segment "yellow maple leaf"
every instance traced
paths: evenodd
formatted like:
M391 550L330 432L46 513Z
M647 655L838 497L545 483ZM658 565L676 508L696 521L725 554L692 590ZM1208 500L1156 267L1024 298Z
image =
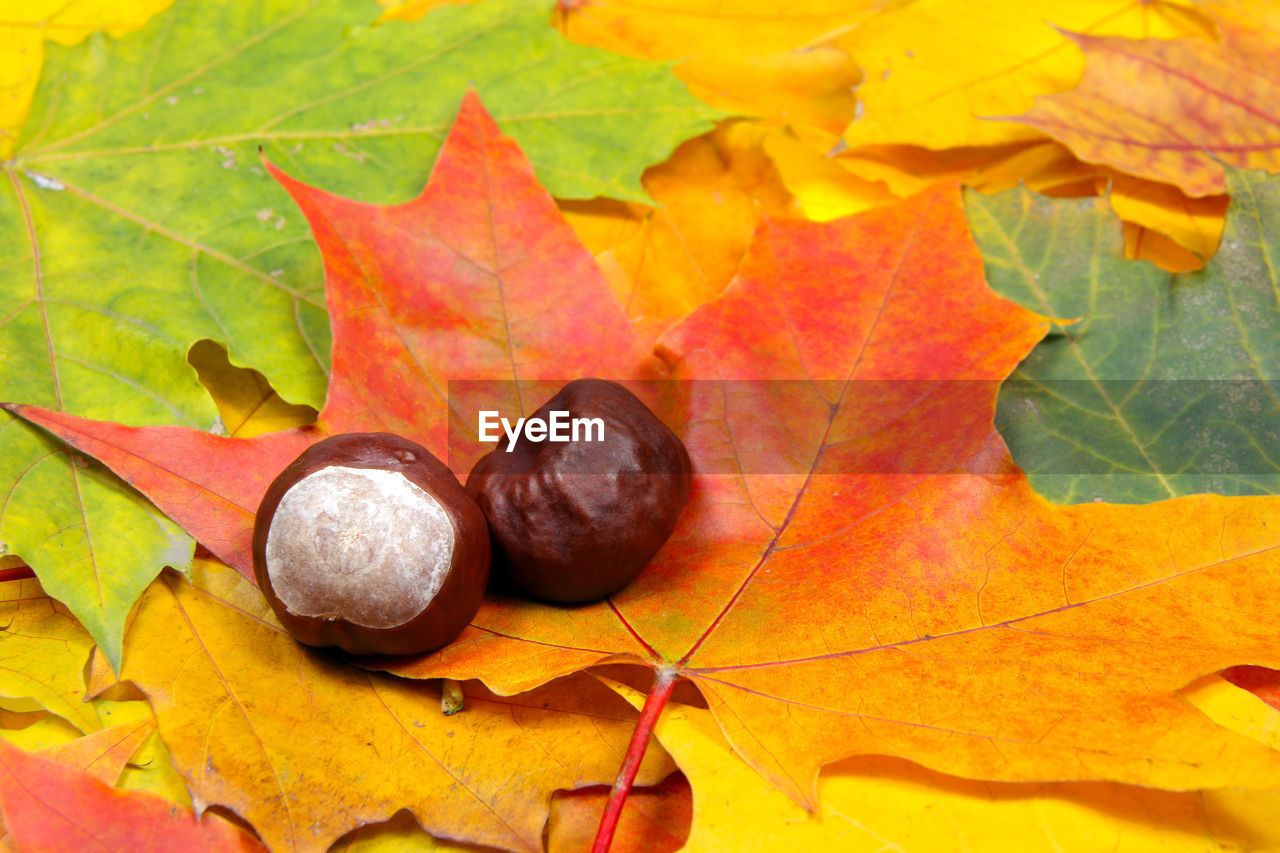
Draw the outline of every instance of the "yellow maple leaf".
M693 823L685 852L766 849L867 851L902 850L1048 850L1186 853L1214 850L1280 850L1280 829L1273 817L1280 806L1279 792L1232 789L1178 793L1102 782L996 783L955 778L894 757L867 756L841 761L825 769L819 781L819 807L813 815L764 782L735 755L709 711L673 703L664 711L653 732L688 777L693 789ZM1249 694L1224 683L1200 685L1195 700L1255 735L1280 717ZM628 687L602 678L637 708L644 697Z
M1210 39L1215 33L1211 20L1182 3L1129 0L1078 0L1069 4L1047 0L1018 0L960 5L944 0L922 0L874 18L832 41L851 55L867 77L858 90L858 115L844 135L851 146L902 144L934 149L1001 144L1038 138L1040 132L1020 123L990 119L1023 113L1033 105L1032 96L1068 90L1078 82L1086 64L1080 51L1061 31L1152 39L1187 37Z
M731 280L763 215L795 215L800 212L763 145L771 130L749 122L727 122L712 133L683 143L666 162L648 169L642 182L655 202L653 206L620 203L604 199L560 204L583 244L591 250L635 325L651 340L700 305L716 297Z
M280 628L258 590L233 570L215 562L196 559L189 581L167 571L145 593L127 637L121 679L137 684L154 706L160 732L199 809L215 804L228 806L252 823L271 848L319 850L355 826L387 819L408 807L429 830L459 839L523 849L537 848L551 790L611 779L630 733L633 721L562 685L504 700L472 687L465 714L442 716L437 686L364 671L299 645ZM671 771L670 761L660 751L647 759L643 774L653 781Z
M785 185L794 195L803 209L806 218L821 222L860 212L874 206L891 202L901 197L895 194L887 181L859 176L849 169L837 158L825 156L791 134L780 130L770 133L764 143L765 149L773 159Z
M40 707L51 711L83 732L95 731L103 727L93 706L85 703L83 670L94 643L87 633L62 605L45 594L35 578L0 582L0 625L3 629L0 645L0 696L33 701Z
M1164 41L1105 38L1093 33L1072 35L1088 59L1084 75L1077 88L1040 99L1017 120L1064 142L1082 159L1107 165L1119 171L1179 187L1186 195L1199 198L1223 192L1222 161L1241 167L1280 171L1280 150L1273 133L1274 119L1266 110L1280 89L1280 76L1275 71L1274 56L1280 48L1280 34L1226 18L1221 21L1222 43L1191 40Z
M1230 197L1224 194L1196 198L1187 195L1175 186L1141 179L1121 173L1114 173L1109 196L1112 208L1125 223L1126 253L1128 257L1148 259L1165 270L1182 271L1199 268L1216 252L1221 236ZM1166 237L1167 241L1159 241L1159 235Z
M568 4L555 20L566 36L579 43L645 59L676 61L675 73L696 96L713 105L733 112L822 129L833 142L854 113L854 89L862 75L846 51L825 42L834 34L844 32L890 4L882 0L807 0L763 3L746 0L695 0L662 4L603 1Z

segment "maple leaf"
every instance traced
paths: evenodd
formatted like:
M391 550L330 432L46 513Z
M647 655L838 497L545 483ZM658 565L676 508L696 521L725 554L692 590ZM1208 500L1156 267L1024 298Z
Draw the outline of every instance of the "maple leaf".
M1266 108L1275 102L1280 81L1271 58L1280 43L1280 35L1250 26L1247 31L1227 20L1222 27L1224 39L1220 43L1191 39L1135 41L1084 34L1070 34L1088 57L1083 78L1075 89L1036 99L1035 106L1015 119L1064 142L1084 161L1103 163L1130 174L1179 187L1194 198L1223 192L1222 161L1242 168L1280 169L1280 142L1259 127L1274 126L1277 117Z
M405 807L435 836L526 851L537 849L552 791L610 780L634 720L627 708L601 701L600 686L584 675L506 700L472 683L466 685L467 712L449 717L440 714L440 686L360 670L299 645L282 629L255 586L220 562L197 560L189 579L167 572L144 596L128 633L121 679L137 684L154 708L159 730L199 809L223 804L248 820L272 849L323 850L353 827L384 820ZM644 769L646 782L655 782L672 770L663 753L654 753Z
M291 404L284 400L258 371L231 365L225 348L206 339L198 342L189 350L187 358L217 406L222 427L229 437L248 438L314 423L318 412L310 406Z
M703 100L775 123L785 122L797 139L779 131L770 136L770 153L810 219L828 220L919 191L949 174L986 191L1004 190L1025 180L1033 189L1092 196L1114 179L1113 203L1128 224L1129 256L1147 258L1170 270L1197 269L1216 247L1225 199L1191 199L1172 186L1151 184L1077 159L1027 126L991 118L1031 107L1032 96L1071 89L1085 66L1079 52L1055 27L1135 39L1215 39L1214 23L1201 12L1177 3L1100 2L987 5L977 12L942 2L840 4L699 4L660 8L623 3L575 4L560 17L567 34L574 39L632 55L683 60L675 70Z
M1123 259L1122 238L1102 200L1054 200L1017 190L998 196L969 195L965 201L993 288L1043 315L1082 319L1059 328L1024 360L1002 389L997 423L1036 490L1058 502L1077 503L1098 499L1135 503L1200 492L1239 494L1277 494L1280 471L1267 450L1280 423L1280 410L1273 393L1280 340L1275 333L1274 231L1280 218L1279 181L1260 173L1227 169L1232 200L1222 248L1202 272L1178 276Z
M1126 258L1147 260L1168 272L1186 272L1199 269L1217 252L1226 218L1229 198L1225 193L1197 198L1189 196L1178 187L1137 178L1111 169L1110 174L1110 190L1108 195L1112 208L1124 224Z
M1014 124L983 119L1024 111L1034 95L1069 89L1075 83L1084 62L1056 28L1119 36L1141 36L1155 39L1185 36L1213 37L1212 23L1195 11L1173 3L1135 3L1128 0L1090 0L1067 5L1048 2L987 4L980 9L960 9L939 0L925 0L892 9L831 42L849 52L867 75L857 94L863 110L844 135L850 145L910 144L935 149L961 146L994 145L1036 138L1038 133Z
M1217 249L1227 205L1226 194L1193 199L1176 187L1144 180L1100 166L1079 161L1063 144L1048 140L1016 144L929 150L907 145L869 145L847 150L831 156L777 133L765 143L787 186L811 220L826 221L913 194L943 181L956 180L984 193L1001 192L1020 185L1057 197L1092 196L1110 190L1108 197L1116 214L1125 222L1126 257L1146 259L1170 272L1198 269Z
M101 723L91 706L84 703L82 672L94 643L88 634L57 601L45 595L36 579L27 578L0 584L0 682L0 696L32 699L84 732L91 732L101 728Z
M1202 12L1174 3L1103 2L989 6L976 13L947 3L795 5L687 4L666 8L618 3L572 4L556 18L571 39L636 56L682 60L675 70L705 101L762 119L765 126L789 125L768 135L768 150L808 217L822 222L917 192L949 175L985 191L999 191L1021 183L1059 195L1094 195L1113 180L1112 201L1127 227L1129 256L1148 259L1170 270L1197 269L1216 247L1226 198L1191 199L1173 186L1155 184L1076 159L1062 146L1016 123L993 121L991 116L1028 108L1034 95L1070 89L1085 66L1079 53L1053 26L1129 38L1214 40L1214 24Z
M683 774L675 773L656 786L632 788L614 842L610 848L611 853L673 853L683 848L688 838L693 808L691 787ZM590 849L609 791L606 786L559 792L553 801L547 827L547 853L575 853Z
M699 305L717 296L733 277L762 216L794 216L800 213L765 148L770 132L754 124L736 121L723 123L711 133L685 142L663 163L646 170L643 183L654 205L624 204L610 199L558 203L578 236L591 251L644 338L655 338Z
M0 807L6 828L21 850L61 850L82 849L92 843L111 850L141 849L179 853L190 851L264 851L263 845L231 823L213 814L200 821L192 810L176 808L172 803L148 793L117 790L92 774L50 758L26 753L0 738Z
M997 783L953 778L895 758L870 756L842 761L825 768L819 782L819 807L813 815L764 783L739 761L708 710L672 703L657 723L654 733L689 778L697 798L685 851L780 849L873 851L954 849L1005 850L1013 840L1023 849L1203 852L1208 838L1215 848L1227 850L1272 850L1280 848L1280 834L1273 818L1280 796L1276 791L1223 790L1171 792L1101 782ZM638 707L644 697L615 683L614 688ZM660 832L662 826L636 822L633 832Z
M95 458L132 459L113 468L161 506L217 556L246 575L252 574L249 541L253 515L270 480L306 447L331 433L389 430L417 441L442 458L448 455L450 379L541 379L585 374L625 377L643 374L655 365L589 254L582 248L514 144L499 132L473 92L466 99L426 189L416 200L388 207L349 201L308 187L267 165L302 208L324 250L329 314L334 327L333 368L325 403L314 426L236 440L182 427L124 427L90 440ZM514 400L505 410L531 411L538 402ZM162 456L152 453L157 439L166 448Z
M140 719L97 731L69 742L34 748L20 743L13 745L28 752L37 751L43 756L74 768L108 786L115 783L140 745L154 730L154 718L148 713ZM6 798L5 791L15 793L6 779L0 782L0 818L9 799L8 807L14 807L13 796ZM0 850L13 850L11 837L0 819ZM68 773L69 768L58 768L54 771L75 778L75 774ZM27 759L22 759L20 752L8 753L8 757L18 757L21 763L27 763ZM37 769L51 769L51 765L35 762ZM28 730L41 728L38 723L19 731L25 734ZM14 733L6 731L3 738L12 742ZM12 767L5 767L0 773L6 775ZM75 779L79 784L88 784L82 779ZM9 763L0 757L0 765ZM24 780L29 788L33 780ZM22 792L17 799L22 799L27 792ZM64 842L63 847L73 846Z
M997 384L1046 332L1047 321L990 293L954 187L942 187L898 204L827 224L776 221L762 227L733 285L662 338L662 354L685 391L675 417L696 463L695 494L672 539L636 581L610 600L570 610L491 596L460 640L434 654L369 664L414 677L480 678L499 693L514 693L598 662L631 660L695 683L738 753L780 790L812 807L818 768L850 754L902 756L942 772L999 780L1102 779L1158 787L1275 786L1280 768L1273 750L1208 720L1176 695L1193 679L1241 661L1280 662L1266 603L1279 579L1267 567L1280 535L1265 522L1280 506L1276 499L1185 498L1145 507L1053 507L1035 495L993 430ZM320 428L232 441L177 428L129 428L26 407L15 410L110 464L231 564L247 571L252 508L269 475L326 428L401 428L438 451L453 413L441 390L446 378L640 377L652 370L615 300L517 154L469 96L423 197L406 205L383 209L336 199L280 176L307 214L325 251L335 336L334 373Z
M390 429L413 437L446 456L449 420L448 380L451 376L536 378L590 370L630 377L654 366L620 304L512 142L501 135L473 93L468 95L427 187L417 200L391 207L354 203L309 188L271 169L296 197L325 247L330 314L334 322L333 371L329 394L315 426L235 440L177 427L120 428L118 440L163 438L172 456L141 476L182 504L194 481L205 485L183 515L203 544L249 575L248 538L256 505L270 478L306 446L331 431ZM561 702L516 722L523 735L498 727L490 765L473 761L471 750L456 755L424 732L402 752L396 801L370 788L357 803L338 803L313 783L328 773L347 781L402 729L427 726L433 737L447 737L434 716L422 712L425 687L377 677L372 682L341 668L316 666L274 622L257 592L242 581L239 590L212 567L192 586L170 578L144 600L127 642L121 676L139 685L156 706L161 732L199 803L227 803L259 827L268 842L303 849L329 842L356 824L385 818L406 805L437 833L484 843L535 848L551 790L610 779L619 747L591 763L588 748L611 724L579 713L572 762L554 758L568 710ZM512 703L495 703L471 691L473 738L485 740L511 713ZM336 739L309 734L338 726L356 730L338 750L343 759L304 758L305 773L290 759ZM278 712L307 685L317 691L310 716ZM511 747L526 744L519 784L492 770L513 765ZM235 724L209 720L209 706L238 708ZM235 636L260 635L248 649L279 648L270 655L247 655ZM496 808L476 813L475 803L493 801L502 792ZM295 781L282 792L269 784L280 777ZM441 761L453 775L430 770ZM621 739L628 720L613 725ZM202 677L190 676L199 659ZM188 626L175 638L173 624ZM450 334L449 323L467 330Z
M817 128L829 146L854 116L854 89L863 77L853 58L839 48L823 43L830 34L853 28L883 8L883 0L822 0L801 5L698 0L663 7L614 2L565 4L557 11L556 24L572 41L650 60L679 60L673 71L700 99L733 113L767 117Z

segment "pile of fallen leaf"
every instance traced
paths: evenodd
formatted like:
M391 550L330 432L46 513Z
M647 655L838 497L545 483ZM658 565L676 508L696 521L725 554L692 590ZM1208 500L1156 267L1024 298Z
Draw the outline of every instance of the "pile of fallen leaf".
M613 850L1280 850L1280 565L1280 184L1265 172L1280 165L1280 12L1270 4L1147 0L965 4L935 0L632 3L505 0L379 8L364 0L78 3L15 4L0 35L0 575L0 846L21 850L586 849L648 693L662 711L614 839ZM528 415L543 399L525 390L582 376L668 381L658 413L683 436L695 465L694 495L674 535L636 581L607 601L566 609L492 593L462 637L440 651L410 658L349 659L300 646L282 631L252 580L249 534L266 484L305 447L338 431L392 431L424 444L465 477L475 457L455 440L480 407ZM462 681L466 712L441 714L441 678Z

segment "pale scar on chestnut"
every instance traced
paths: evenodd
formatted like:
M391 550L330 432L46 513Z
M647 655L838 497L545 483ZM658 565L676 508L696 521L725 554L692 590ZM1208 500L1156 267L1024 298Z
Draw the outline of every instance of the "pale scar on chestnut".
M255 578L282 624L300 641L315 646L337 646L355 654L412 654L445 645L466 627L479 608L489 572L489 538L482 513L447 467L419 444L387 433L335 435L312 446L282 472L269 487L256 515L253 546Z
M453 555L454 529L438 500L396 471L335 466L317 470L295 483L282 498L269 528L266 549L266 568L276 595L293 614L315 617L344 617L356 624L380 628L396 627L420 613L438 592Z

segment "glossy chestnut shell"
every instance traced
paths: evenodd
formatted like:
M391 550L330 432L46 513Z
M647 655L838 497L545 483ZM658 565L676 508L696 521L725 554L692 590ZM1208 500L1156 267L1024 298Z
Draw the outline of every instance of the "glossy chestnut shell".
M570 418L599 418L603 423L603 441L533 442L522 431L508 453L506 440L477 462L465 485L487 517L493 546L494 574L531 596L559 603L581 603L613 594L631 581L670 536L691 492L691 463L681 440L627 388L603 379L580 379L569 383L530 416L547 420L551 411L567 411Z
M439 647L453 640L475 616L489 577L490 543L484 515L447 466L419 444L389 433L353 433L332 436L310 447L278 475L267 490L255 517L253 556L256 581L284 627L300 642L313 646L336 646L354 654L414 654Z

